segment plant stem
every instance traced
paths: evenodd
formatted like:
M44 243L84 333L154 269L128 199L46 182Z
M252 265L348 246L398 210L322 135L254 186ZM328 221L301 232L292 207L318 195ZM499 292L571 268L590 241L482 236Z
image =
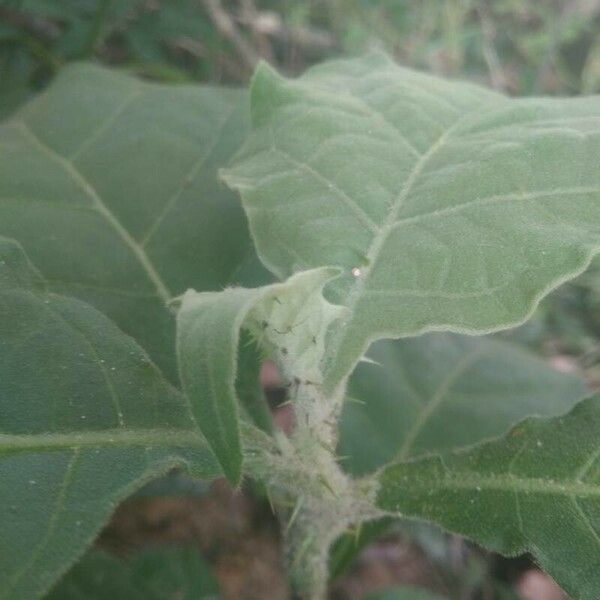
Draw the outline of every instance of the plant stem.
M108 16L110 10L116 0L100 0L91 28L82 52L82 57L90 57L95 53L102 40L105 22Z
M335 540L353 525L382 515L373 505L375 483L372 479L355 480L341 470L331 447L337 434L337 425L323 427L319 416L330 416L323 408L324 401L314 405L305 397L300 412L296 414L300 419L296 430L289 438L278 432L273 438L250 426L244 431L245 469L254 477L269 486L279 508L286 516L284 531L287 559L292 585L297 598L304 600L325 600L329 576L328 563L330 549Z

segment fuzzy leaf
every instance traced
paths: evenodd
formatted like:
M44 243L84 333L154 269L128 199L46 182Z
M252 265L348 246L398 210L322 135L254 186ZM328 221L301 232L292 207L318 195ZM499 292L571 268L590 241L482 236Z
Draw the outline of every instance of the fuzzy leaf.
M0 599L30 600L43 594L90 543L119 501L149 480L177 466L188 467L197 477L214 478L221 472L190 414L188 403L163 378L143 350L97 310L80 301L46 292L43 282L15 242L0 238L0 516Z
M167 300L191 287L201 290L218 289L244 278L255 257L239 200L215 177L216 169L226 163L242 141L247 129L246 94L240 91L196 86L172 86L143 82L131 77L88 64L65 67L49 88L0 127L0 234L18 240L43 274L51 290L80 298L104 312L144 347L163 370L175 380L174 317L166 307Z
M232 483L238 483L241 475L242 455L239 426L238 401L235 388L238 349L242 325L250 331L260 346L271 348L279 358L286 376L286 365L293 365L295 375L313 381L319 381L319 367L324 346L324 337L330 323L340 316L340 309L325 302L321 294L322 286L336 274L333 269L320 269L296 274L284 283L251 289L243 288L232 288L219 292L196 292L190 289L183 297L177 320L177 351L181 382L184 390L191 402L194 415L217 457L225 473Z
M454 450L502 434L524 417L534 415L551 416L565 412L586 395L585 383L579 377L560 373L527 351L503 340L436 333L413 339L377 342L368 353L375 363L361 363L353 374L348 389L349 401L345 403L341 426L341 440L339 453L345 457L343 465L354 474L364 474L394 459L405 459L431 452Z
M254 77L251 94L253 134L225 178L231 186L240 189L259 255L267 267L282 278L294 271L328 265L340 266L345 274L325 293L332 301L350 308L349 320L338 325L332 335L326 384L331 389L347 376L371 342L382 337L409 337L432 329L479 333L510 327L524 321L549 290L584 270L600 247L600 100L596 97L560 99L511 99L473 85L447 81L400 68L383 56L375 55L360 59L331 62L315 68L296 81L285 80L263 63Z
M542 567L576 600L595 600L600 588L598 561L600 554L600 443L600 395L580 403L569 415L552 418L531 418L523 421L502 438L461 452L434 456L413 462L393 464L383 469L379 475L380 487L377 503L380 508L402 516L426 519L470 538L495 551L509 555L531 552Z

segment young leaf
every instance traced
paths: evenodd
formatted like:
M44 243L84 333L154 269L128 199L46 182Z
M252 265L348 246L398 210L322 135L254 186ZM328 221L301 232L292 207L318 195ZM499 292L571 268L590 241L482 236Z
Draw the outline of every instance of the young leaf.
M342 465L354 474L364 474L394 459L405 459L427 453L452 450L500 435L521 419L533 415L551 416L564 413L587 394L585 384L579 377L560 373L535 356L513 344L497 339L479 338L437 333L412 339L377 342L369 352L374 364L360 363L351 378L341 423L340 455L347 457Z
M354 60L336 61L315 68L296 81L283 79L264 64L259 67L251 87L253 134L233 167L225 175L228 184L240 190L258 252L264 263L281 278L296 270L328 265L342 266L345 274L329 289L330 299L351 309L348 320L338 325L331 341L327 388L333 388L349 373L371 341L384 337L406 337L434 329L479 333L510 327L525 320L545 293L584 270L600 247L600 170L596 161L600 151L600 101L593 97L573 99L510 99L476 86L439 79L400 68L381 55Z
M240 330L247 313L258 296L255 290L243 288L234 288L220 292L186 292L177 320L177 353L182 387L191 402L193 413L217 457L226 475L232 483L237 484L241 476L242 456L235 385L237 370L237 358Z
M210 570L198 552L190 548L170 548L166 549L146 550L129 561L122 560L98 550L92 550L83 557L47 596L47 600L117 600L121 599L134 600L216 600L220 598L218 586Z
M42 595L84 550L121 500L144 483L176 466L189 467L198 477L215 478L220 472L199 430L194 426L187 403L163 378L142 349L98 311L80 301L46 292L42 281L16 243L0 238L0 516L0 597L16 600L28 600Z
M121 329L135 338L166 373L175 378L174 317L166 307L168 300L191 286L199 290L219 289L241 279L255 256L238 199L215 176L217 168L226 163L242 141L247 129L247 95L241 91L202 87L157 85L91 65L66 66L44 94L37 97L0 128L0 234L18 240L44 275L51 290L84 299L113 319Z
M434 456L413 462L393 464L383 469L379 475L380 487L377 503L382 509L404 516L426 519L468 537L495 551L510 555L531 552L539 563L576 600L594 600L600 588L598 560L600 553L600 472L598 460L600 453L600 395L580 403L569 415L552 418L530 418L517 425L504 437L461 452Z
M237 484L241 476L242 456L238 418L238 404L235 387L240 331L243 325L251 331L259 344L278 345L276 351L284 364L293 364L297 373L308 379L316 380L327 326L340 314L339 309L325 302L321 295L322 286L335 275L335 271L327 268L297 274L284 283L252 289L232 288L219 292L200 293L190 290L183 297L177 320L177 353L181 381L199 425L215 453L225 473L232 483Z

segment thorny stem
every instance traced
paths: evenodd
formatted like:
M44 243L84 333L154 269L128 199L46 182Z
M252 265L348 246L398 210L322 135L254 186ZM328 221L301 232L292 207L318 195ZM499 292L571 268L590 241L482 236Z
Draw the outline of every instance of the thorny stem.
M277 362L282 378L288 382L289 401L295 413L295 429L289 437L278 431L272 437L248 426L244 434L245 471L268 486L270 494L280 506L289 507L283 529L292 586L299 597L308 600L321 600L325 598L328 576L328 558L331 544L350 527L383 514L373 505L377 485L374 477L356 481L341 469L335 454L338 440L338 423L345 394L343 383L331 394L324 389L323 360L328 348L327 335L330 324L346 315L346 308L328 303L322 296L322 288L338 271L331 269L322 269L298 274L263 298L246 318L246 325L259 346ZM286 287L295 289L293 294Z
M289 438L278 432L273 438L248 426L244 433L246 468L250 474L268 485L279 504L294 507L287 511L287 521L284 525L286 556L293 588L298 597L307 600L323 600L326 596L329 551L335 540L349 528L358 523L381 516L381 512L374 507L373 499L376 489L375 481L371 478L355 480L342 471L336 459L335 448L337 441L337 420L341 403L338 398L324 398L317 385L300 384L293 402L297 420L296 429Z

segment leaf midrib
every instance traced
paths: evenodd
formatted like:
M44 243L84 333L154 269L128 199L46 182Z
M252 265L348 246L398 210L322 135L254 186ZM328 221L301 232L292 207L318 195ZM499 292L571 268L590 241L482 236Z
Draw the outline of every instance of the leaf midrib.
M449 137L466 121L472 119L474 115L479 116L478 108L485 102L483 102L471 111L465 113L456 119L452 125L445 130L429 148L415 163L395 201L390 207L388 214L376 233L373 237L365 255L366 262L369 266L361 276L355 279L346 296L344 304L349 308L351 316L349 321L345 322L343 327L338 328L332 340L331 356L337 356L348 334L353 336L352 323L355 318L356 307L362 297L378 257L384 246L390 234L396 226L400 211L411 191L415 183L429 162L446 143ZM338 376L338 380L333 382L334 386L340 381ZM365 348L369 345L369 339L365 344Z
M0 434L0 456L22 452L35 452L59 450L68 450L88 448L160 447L207 447L204 439L199 430L170 428L158 429L126 429L121 428L98 431L30 434Z
M407 459L413 449L415 443L419 436L435 414L442 405L455 384L482 356L485 353L479 349L477 349L465 355L441 381L430 398L419 411L417 417L405 435L404 441L397 453L396 460L401 461Z
M213 154L221 141L221 136L236 110L234 103L222 119L216 129L213 139L207 146L204 153L192 166L187 173L183 180L184 182L189 181L194 179ZM186 189L185 184L181 183L166 201L161 211L147 230L139 244L142 249L146 248L153 237L161 226L167 216L173 209Z
M600 498L600 484L592 484L576 479L572 479L560 482L554 479L531 477L512 474L503 474L485 475L461 472L455 475L436 480L429 478L418 481L410 480L409 497L415 489L416 485L423 488L426 493L443 490L479 493L485 490L488 491L525 494L542 494L581 498Z
M61 166L66 173L77 183L91 201L97 213L99 213L122 240L135 256L155 288L159 297L166 304L172 299L172 295L162 278L150 260L143 247L136 241L122 224L108 208L98 193L88 180L78 171L73 162L58 153L39 138L27 124L21 120L13 121L31 142L44 154L53 161Z
M448 138L467 120L473 117L474 112L468 112L460 117L448 128L444 131L414 165L395 201L391 206L385 219L374 236L365 254L369 266L364 275L356 279L355 284L349 292L346 301L346 305L350 310L354 310L369 279L379 255L383 248L390 234L395 227L398 220L399 213L419 177L429 162L447 142Z

